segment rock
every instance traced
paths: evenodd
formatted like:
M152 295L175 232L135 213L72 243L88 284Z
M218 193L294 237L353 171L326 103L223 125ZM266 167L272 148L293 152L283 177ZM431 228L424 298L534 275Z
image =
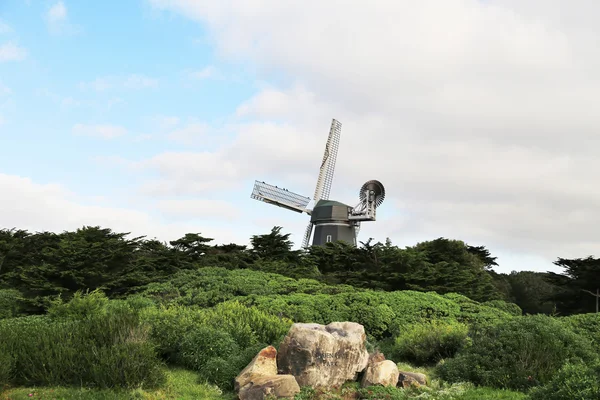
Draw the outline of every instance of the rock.
M368 364L372 364L384 361L386 358L384 354L380 352L375 352L377 353L374 353L369 356L369 360Z
M357 374L366 368L369 358L365 345L366 337L363 325L351 322L334 322L328 325L298 323L293 324L280 347L277 359L280 374L292 374L300 386L310 386L316 389L323 388L331 389L339 387L346 382L356 380Z
M399 371L399 377L397 385L405 388L412 387L418 387L422 385L427 385L427 378L425 374L419 373L409 372L403 371Z
M361 381L361 386L364 387L377 385L394 387L397 385L399 377L399 371L397 366L392 360L382 360L384 361L370 362Z
M269 396L273 396L279 399L292 399L300 392L300 388L295 378L291 375L261 375L253 374L251 381L241 388L238 393L238 398L241 400L262 400Z
M241 388L251 381L253 375L277 375L277 350L272 346L268 346L260 351L254 358L240 373L235 379L234 386L237 393Z
M292 399L296 394L300 392L300 388L295 378L291 375L277 375L277 351L272 345L261 350L254 358L235 379L235 389L240 400L262 400L269 395L279 398L287 398Z

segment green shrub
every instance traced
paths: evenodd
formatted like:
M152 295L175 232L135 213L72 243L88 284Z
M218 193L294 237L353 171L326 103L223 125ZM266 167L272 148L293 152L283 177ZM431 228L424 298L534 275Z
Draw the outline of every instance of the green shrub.
M0 337L4 338L0 345L0 351L12 354L14 361L14 373L10 383L34 385L85 385L93 387L118 387L159 386L165 379L153 344L148 341L148 327L140 322L138 312L126 302L108 301L99 292L75 297L72 303L55 302L50 308L50 316L35 316L0 320Z
M247 307L236 302L227 302L210 309L201 309L177 306L145 309L141 316L151 327L151 335L158 348L161 355L171 363L198 370L201 377L210 383L216 384L223 389L232 388L234 378L252 359L260 350L270 344L275 346L288 331L292 323L290 320L271 315L251 307Z
M502 300L492 300L481 303L481 305L490 307L498 309L503 311L511 315L516 316L523 316L523 311L516 303L506 302Z
M183 335L180 339L180 351L178 359L184 367L194 370L199 370L206 364L209 359L219 356L226 359L238 354L241 349L230 334L209 326L201 325Z
M353 321L364 325L366 332L379 340L385 338L399 335L407 325L432 320L457 320L465 322L474 321L489 323L507 320L514 318L510 314L488 306L483 306L460 295L460 299L465 305L435 293L426 293L413 291L381 292L366 290L359 292L345 292L332 295L317 294L309 295L302 293L278 296L249 296L236 300L248 306L253 306L265 312L288 318L296 322L311 322L325 324L336 321Z
M173 275L167 282L149 284L141 294L161 304L168 305L182 305L206 307L211 307L228 300L237 299L252 295L269 296L299 293L314 294L332 294L358 291L349 285L328 285L312 279L294 279L273 273L246 269L230 270L224 268L204 267L199 269L181 271ZM280 263L272 263L266 262L265 266L280 266Z
M102 292L98 290L84 293L78 290L67 303L60 297L52 301L48 311L48 315L55 318L73 319L77 320L82 319L87 319L106 315L108 310L109 300L107 296Z
M3 351L0 347L0 392L2 387L9 384L11 382L11 378L14 366L14 360L12 356L7 351Z
M150 342L144 341L131 341L98 348L97 353L86 360L87 374L83 374L86 381L94 386L102 388L120 387L124 388L147 387L151 388L161 386L166 380L162 364L157 360L155 348Z
M234 379L250 362L262 348L266 347L266 344L255 344L234 355L227 358L217 356L209 359L199 370L199 375L205 382L213 384L224 390L232 390L234 386Z
M468 326L459 322L451 321L439 321L434 320L424 323L420 323L407 326L404 330L395 340L395 345L392 351L392 356L396 359L412 362L421 365L435 363L442 359L452 357L467 342Z
M490 304L498 305L499 303L488 302L484 303L479 303L466 297L466 296L455 293L446 293L442 297L455 303L459 308L456 319L461 322L471 325L486 325L495 324L512 318L515 316L511 313L494 306L490 306Z
M258 259L252 263L249 267L253 270L283 275L294 279L305 278L313 279L319 277L320 273L317 266L305 260L300 262L291 262L280 260L268 260Z
M247 307L237 302L228 302L220 304L213 308L205 310L205 316L204 323L208 325L229 333L241 347L245 348L260 343L274 344L281 340L289 330L293 322L286 318L272 315L253 307Z
M578 361L567 362L549 382L543 386L535 388L530 392L530 396L531 400L577 400L600 399L600 362L597 361L591 365Z
M21 306L22 294L18 290L10 289L0 289L0 319L16 317L21 313Z
M573 331L585 337L591 341L595 349L600 356L600 314L592 313L588 314L579 314L561 318L566 324L570 326Z
M440 365L437 371L441 378L451 382L469 381L479 385L503 388L523 389L550 381L554 375L567 359L577 357L587 360L594 359L596 355L589 341L573 332L558 319L542 315L517 317L499 324L478 328L471 334L472 345L462 348L453 359L448 360Z

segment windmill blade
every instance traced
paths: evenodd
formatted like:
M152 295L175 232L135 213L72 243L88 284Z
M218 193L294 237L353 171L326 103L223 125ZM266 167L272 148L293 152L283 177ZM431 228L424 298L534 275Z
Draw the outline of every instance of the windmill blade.
M320 169L319 177L317 183L314 196L313 197L315 204L321 199L328 200L332 184L338 149L340 140L341 130L341 123L333 118L324 154L323 159Z
M255 181L255 184L251 196L253 199L301 213L310 211L305 208L310 201L310 198L291 192L286 189L271 185L264 182Z
M309 243L312 232L313 227L313 223L311 222L309 222L308 226L307 226L303 241L302 247L304 248L308 248L309 247Z

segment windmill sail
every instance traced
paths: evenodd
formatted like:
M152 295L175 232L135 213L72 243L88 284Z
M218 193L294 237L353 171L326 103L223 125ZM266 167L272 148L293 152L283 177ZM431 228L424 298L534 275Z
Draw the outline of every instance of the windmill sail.
M315 205L321 200L328 200L333 180L334 173L341 132L341 123L333 118L322 161L313 199ZM309 221L305 234L303 242L303 247L308 248L313 227L313 223Z
M327 200L329 197L332 184L338 149L340 140L341 130L341 123L333 118L330 131L326 145L318 179L313 198L315 204L322 199Z
M309 245L309 243L313 228L313 223L311 222L309 222L304 235L302 247L306 249Z

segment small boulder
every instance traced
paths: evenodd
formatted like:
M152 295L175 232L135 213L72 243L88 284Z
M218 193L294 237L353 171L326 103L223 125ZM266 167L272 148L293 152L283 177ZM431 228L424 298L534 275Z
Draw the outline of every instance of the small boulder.
M254 358L235 379L234 386L240 400L262 400L269 395L279 398L293 399L296 394L300 392L300 388L295 378L291 375L277 375L277 350L272 346L268 346L260 351Z
M234 386L237 393L241 388L251 381L252 377L256 375L277 375L277 350L272 346L268 346L260 351L254 358L240 373L235 379Z
M384 360L382 361L372 362L368 365L365 373L361 381L361 386L363 387L380 385L383 386L395 387L397 385L399 377L399 371L397 366L392 360Z
M273 396L279 399L293 399L296 394L300 393L300 388L295 378L291 375L253 375L252 380L240 389L238 393L238 398L241 400L262 400L269 396Z
M363 325L351 322L335 322L327 325L299 323L293 324L280 347L277 359L280 374L292 374L300 386L310 386L316 389L325 388L330 389L339 387L346 382L356 380L358 373L363 371L367 365L369 356L365 346L366 336Z
M401 371L399 371L399 377L397 385L404 388L413 387L418 387L422 385L427 385L427 378L425 374L420 373Z

